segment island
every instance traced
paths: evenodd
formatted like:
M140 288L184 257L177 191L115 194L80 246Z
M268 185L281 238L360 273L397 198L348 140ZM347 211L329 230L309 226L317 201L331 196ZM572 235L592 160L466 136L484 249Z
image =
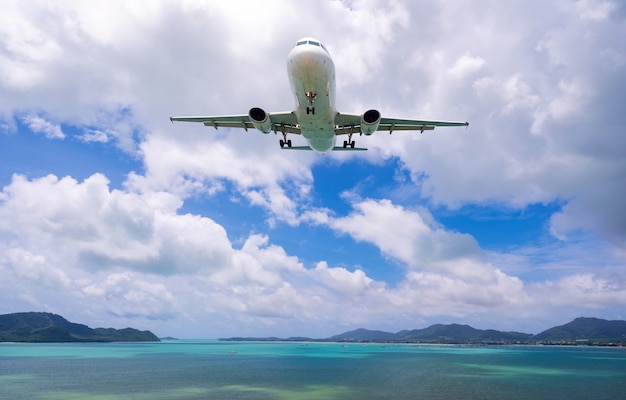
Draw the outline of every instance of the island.
M474 328L468 325L454 324L436 324L423 329L403 330L396 333L361 328L322 339L315 339L304 337L291 337L287 338L269 337L235 337L219 339L227 341L272 341L305 342L400 343L449 344L491 345L517 344L534 345L587 345L610 346L626 346L626 321L610 321L602 319L580 317L564 325L553 327L535 335L527 333L515 332L504 332L491 329L483 330Z
M0 342L29 342L50 343L73 342L160 342L159 338L150 331L142 331L132 328L119 329L107 328L97 328L93 329L85 325L70 322L59 315L42 312L25 312L0 315Z

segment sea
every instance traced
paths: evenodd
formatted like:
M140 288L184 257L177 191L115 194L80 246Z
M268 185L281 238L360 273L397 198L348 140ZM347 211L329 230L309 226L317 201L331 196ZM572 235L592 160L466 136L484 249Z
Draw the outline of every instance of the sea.
M360 399L550 399L626 399L626 348L571 346L499 346L487 347L434 345L248 342L231 342L211 340L178 340L155 343L96 343L36 344L0 343L0 400L40 399L44 400L179 399Z

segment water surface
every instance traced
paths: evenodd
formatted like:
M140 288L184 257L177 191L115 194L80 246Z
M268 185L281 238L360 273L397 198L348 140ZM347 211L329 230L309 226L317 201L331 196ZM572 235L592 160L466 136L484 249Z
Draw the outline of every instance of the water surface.
M57 344L0 344L0 399L85 399L98 400L123 399L446 399L626 399L626 348L574 347L472 347L358 344L342 345L334 343L261 343L205 341L167 341L159 343Z

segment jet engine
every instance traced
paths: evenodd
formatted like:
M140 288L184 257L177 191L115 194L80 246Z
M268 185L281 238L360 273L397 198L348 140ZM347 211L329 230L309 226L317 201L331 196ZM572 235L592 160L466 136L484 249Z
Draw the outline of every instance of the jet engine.
M258 107L254 107L249 110L248 116L251 122L255 128L262 132L266 134L271 131L271 121L268 113L262 109Z
M379 111L374 109L370 109L363 114L361 120L361 132L366 135L370 135L374 133L377 129L381 120L381 115Z

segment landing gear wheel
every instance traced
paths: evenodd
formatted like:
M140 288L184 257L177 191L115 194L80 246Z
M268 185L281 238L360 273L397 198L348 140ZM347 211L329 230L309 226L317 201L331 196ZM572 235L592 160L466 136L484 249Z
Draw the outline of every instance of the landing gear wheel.
M283 148L285 144L285 141L282 139L280 139L279 143L281 148Z
M286 141L287 146L290 148L292 147L292 142L290 139Z
M343 142L343 147L346 148L349 146L351 148L355 148L355 141L352 140L352 134L353 136L352 129L348 135L348 140Z

